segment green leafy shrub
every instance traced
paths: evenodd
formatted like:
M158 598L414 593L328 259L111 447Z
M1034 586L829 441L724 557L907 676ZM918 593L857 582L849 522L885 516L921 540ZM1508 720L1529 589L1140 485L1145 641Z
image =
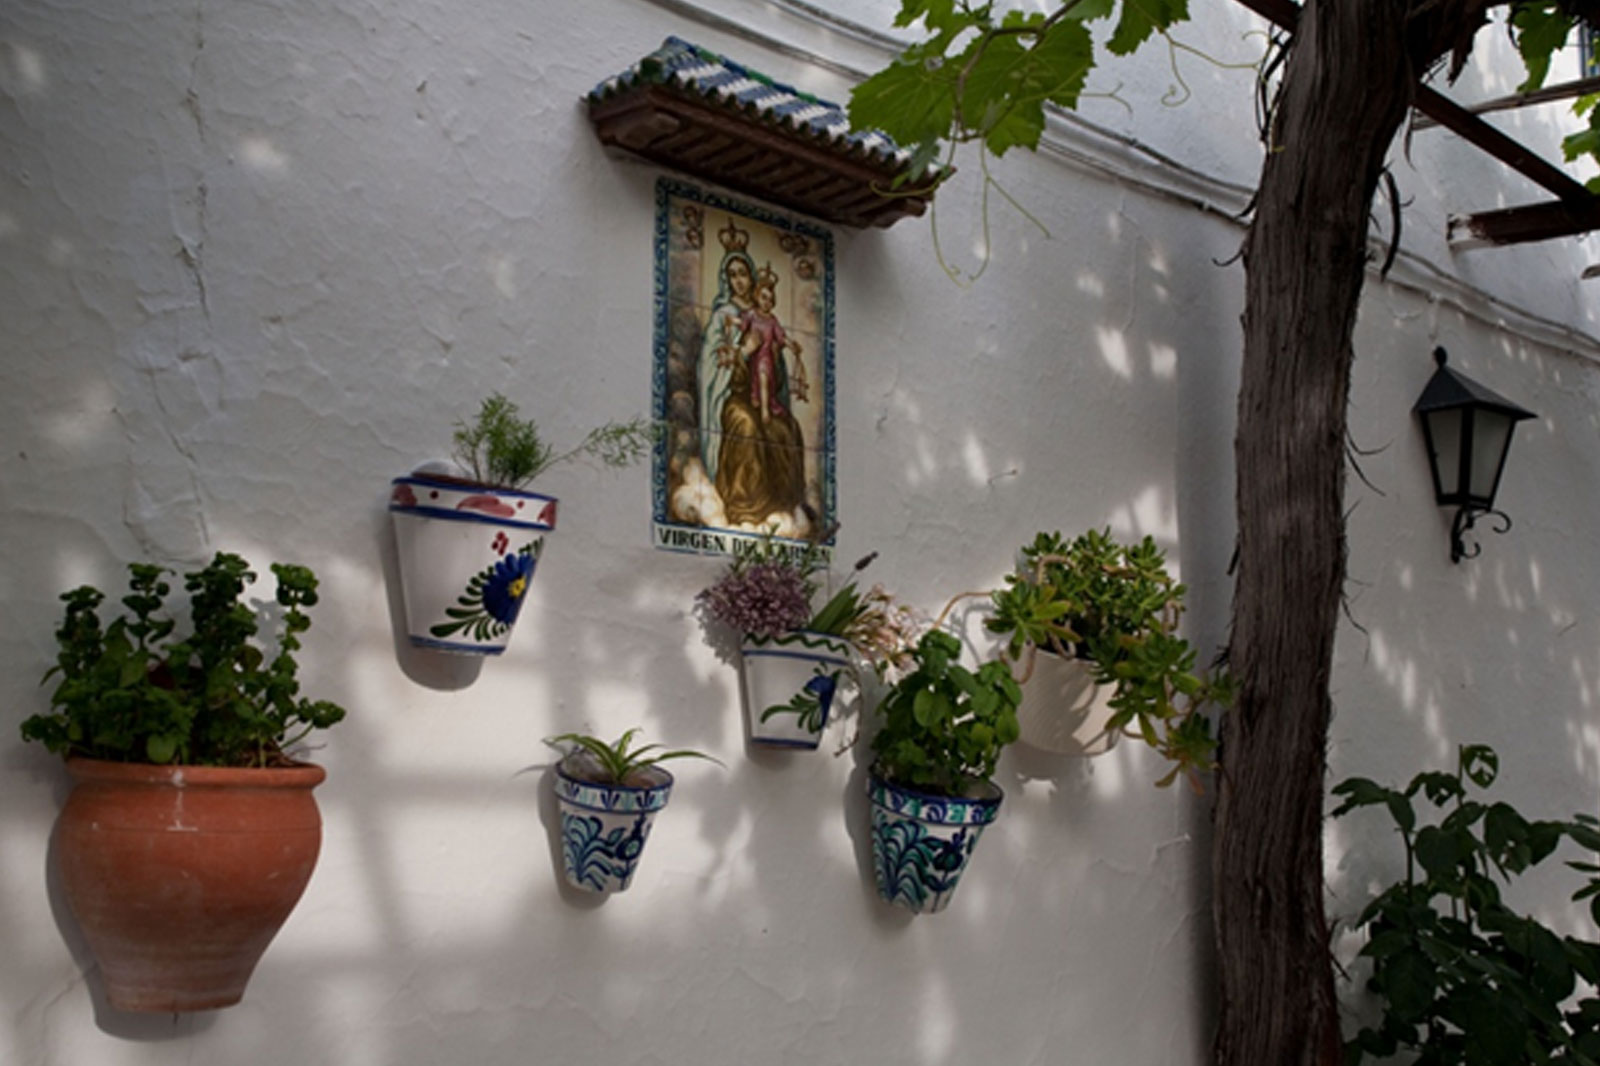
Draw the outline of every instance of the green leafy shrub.
M1006 577L1006 587L991 594L992 616L984 622L989 631L1006 636L1006 653L1012 660L1025 663L1024 676L1032 675L1032 658L1040 649L1088 662L1097 683L1114 685L1108 728L1139 738L1174 764L1172 770L1157 783L1165 787L1183 773L1198 790L1198 773L1214 767L1216 746L1209 719L1198 712L1208 705L1225 706L1231 702L1231 681L1224 671L1208 676L1196 668L1197 652L1177 632L1186 589L1167 571L1164 553L1149 536L1134 544L1119 543L1106 531L1090 530L1068 543L1057 533L1040 533L1022 552L1022 565Z
M261 766L289 761L284 752L313 729L330 726L342 719L346 711L334 703L300 697L295 655L311 622L303 609L317 603L317 580L310 569L273 563L281 615L276 654L270 661L256 637L260 622L238 599L256 576L240 556L220 552L204 569L186 575L192 633L174 641L175 622L161 613L170 588L164 567L130 563L129 592L121 601L127 612L103 627L96 611L106 596L88 585L65 593L66 613L57 635L58 661L43 679L60 678L51 696L51 712L31 715L21 726L23 739L42 742L53 752L115 761L230 766Z
M890 689L877 709L884 720L871 745L876 757L875 773L895 784L954 797L961 796L993 775L1002 748L1018 739L1020 732L1016 712L1022 693L1007 664L997 659L983 663L974 673L959 664L960 640L939 629L925 633L911 654L910 669Z
M1555 933L1534 917L1517 913L1501 899L1500 885L1551 857L1564 837L1591 852L1600 852L1600 820L1583 813L1568 821L1530 821L1507 803L1475 799L1468 786L1488 790L1498 775L1498 757L1488 746L1459 748L1456 773L1423 772L1403 792L1353 777L1332 789L1342 800L1333 817L1361 808L1382 807L1394 822L1404 851L1404 875L1365 907L1355 926L1368 934L1361 953L1374 967L1367 987L1381 999L1384 1013L1378 1025L1362 1028L1346 1045L1346 1064L1413 1051L1417 1066L1507 1066L1600 1063L1600 943ZM1589 900L1592 917L1600 924L1600 864L1568 861L1568 866L1589 876L1572 898ZM1421 825L1415 805L1422 799L1443 815Z
M474 420L457 422L454 433L455 459L480 483L510 489L520 488L551 467L580 456L596 457L608 467L625 467L641 459L655 439L653 429L643 417L626 422L609 422L592 430L578 446L561 454L541 439L536 421L521 416L519 406L497 392L484 399Z

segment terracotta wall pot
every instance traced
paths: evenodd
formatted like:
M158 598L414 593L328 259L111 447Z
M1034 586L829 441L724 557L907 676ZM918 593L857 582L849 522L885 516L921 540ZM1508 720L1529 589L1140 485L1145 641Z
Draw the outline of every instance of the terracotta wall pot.
M573 759L570 755L557 764L555 787L560 813L564 875L569 884L586 891L609 893L628 888L656 815L668 802L674 779L671 773L656 765L641 772L641 782L636 785L597 784L577 775Z
M1121 733L1107 730L1107 724L1114 711L1109 701L1115 694L1115 685L1095 683L1091 666L1082 660L1040 650L1035 656L1032 674L1023 686L1023 700L1017 711L1022 742L1041 750L1057 754L1088 756L1104 754L1112 748Z
M56 825L56 849L64 896L101 968L110 1005L121 1010L173 1012L221 1008L237 1003L258 960L299 899L312 874L320 848L321 818L311 790L326 778L319 765L255 769L128 764L73 758L66 765L75 783Z
M803 630L796 630L773 637L746 636L741 648L745 708L751 742L764 745L810 749L817 748L826 725L842 673L849 667L850 644L840 637Z
M409 640L417 646L464 654L497 655L504 651L538 562L546 534L555 529L557 500L541 494L489 487L434 476L414 475L393 480L389 509L393 518Z
M872 820L872 846L876 884L882 899L917 913L933 913L946 908L984 828L996 819L1004 793L991 782L984 782L979 795L958 798L944 797L899 786L872 774L867 781Z

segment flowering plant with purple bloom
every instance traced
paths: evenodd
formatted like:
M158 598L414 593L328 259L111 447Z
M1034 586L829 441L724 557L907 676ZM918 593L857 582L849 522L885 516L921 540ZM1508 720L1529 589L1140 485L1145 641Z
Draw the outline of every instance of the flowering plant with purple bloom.
M779 562L763 562L746 565L737 560L721 579L698 595L697 599L713 618L744 634L769 638L804 626L811 617L810 599L817 584L795 566Z
M813 541L802 547L780 542L768 533L747 553L735 556L721 578L697 595L697 602L711 618L749 637L771 638L802 628L839 635L843 625L823 617L847 591L853 592L853 581L845 586L822 611L813 614L811 601L819 586L817 575L827 567L820 546ZM817 623L837 624L840 628L818 629Z
M748 637L770 639L798 629L846 638L881 674L893 666L900 665L916 642L920 629L909 609L899 604L878 584L864 594L857 589L856 576L877 557L874 551L856 563L849 578L820 609L813 611L812 598L821 586L817 576L826 567L816 543L801 548L779 544L767 535L753 552L735 558L719 581L698 594L697 601L709 616Z
M813 596L819 589L825 562L819 545L782 544L767 534L731 562L721 578L696 596L703 621L720 623L741 634L740 676L749 743L815 750L819 745L846 673L854 690L860 693L862 666L867 664L882 679L895 671L914 627L910 610L897 607L880 585L862 594L857 587L857 574L877 557L875 552L864 557L820 609L813 609Z

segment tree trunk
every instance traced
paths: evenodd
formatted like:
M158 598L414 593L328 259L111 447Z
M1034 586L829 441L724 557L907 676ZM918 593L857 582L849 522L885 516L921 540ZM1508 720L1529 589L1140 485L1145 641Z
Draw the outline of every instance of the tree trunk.
M1286 67L1244 254L1247 277L1242 375L1236 444L1238 549L1230 664L1238 683L1238 700L1225 722L1213 862L1220 1012L1215 1049L1218 1066L1336 1066L1340 1059L1339 1026L1323 901L1322 836L1326 734L1330 713L1329 677L1344 571L1343 491L1346 412L1354 324L1365 274L1371 202L1389 148L1405 114L1417 73L1405 49L1407 0L1313 0L1303 8Z

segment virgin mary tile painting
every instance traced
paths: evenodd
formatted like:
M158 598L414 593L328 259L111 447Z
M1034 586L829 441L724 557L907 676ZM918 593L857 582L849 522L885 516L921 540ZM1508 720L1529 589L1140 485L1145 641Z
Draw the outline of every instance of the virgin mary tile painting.
M655 413L667 428L655 455L655 543L667 549L727 554L761 535L831 544L835 521L833 401L833 269L831 236L824 228L662 178L656 190Z

